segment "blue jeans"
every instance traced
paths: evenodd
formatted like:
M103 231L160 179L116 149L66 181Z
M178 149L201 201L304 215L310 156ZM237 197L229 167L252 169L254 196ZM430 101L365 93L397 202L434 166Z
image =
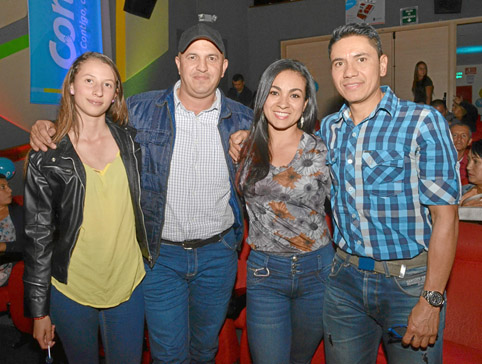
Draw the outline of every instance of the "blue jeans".
M372 364L376 362L377 350L382 339L389 364L424 364L428 363L433 364L442 363L442 351L443 331L445 324L445 307L441 310L438 337L434 346L430 346L425 350L416 350L410 347L402 347L400 340L393 340L389 333L389 328L407 324L409 314L418 301L424 285L426 272L426 267L407 269L404 278L395 277L383 274L361 270L335 255L325 294L324 317L325 343L325 351L327 363L332 364Z
M151 353L155 363L213 363L218 347L218 334L224 322L237 271L237 259L236 244L233 240L234 233L232 229L220 242L214 243L195 249L185 249L180 246L161 244L160 255L152 269L146 266L146 277L144 281L144 292L146 307L146 316L149 334Z
M323 337L323 299L326 280L330 270L334 252L333 248L330 243L328 246L313 252L285 257L259 252L252 250L248 258L247 289L247 325L249 345L254 364L286 364L291 363L302 364L309 363Z
M105 355L106 364L132 364L141 362L144 333L144 303L142 283L134 291L129 300L115 307L104 309L99 309L88 306L82 305L68 298L52 286L50 312L52 322L56 327L56 331L62 342L69 364L99 364L99 350L98 333L100 328Z

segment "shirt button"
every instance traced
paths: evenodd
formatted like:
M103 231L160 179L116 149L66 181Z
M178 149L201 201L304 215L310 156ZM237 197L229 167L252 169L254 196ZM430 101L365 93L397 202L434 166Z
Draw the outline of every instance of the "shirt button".
M353 219L356 219L356 214L353 213L351 216Z
M349 159L347 160L348 164L352 164L353 162L353 160L351 159Z
M292 259L295 263L298 259L297 256L293 256Z
M356 137L356 133L354 131L352 134L353 137Z
M359 245L362 244L362 243L359 239L356 243Z
M348 189L348 193L349 191L350 193L354 191L354 188L353 187L349 187Z

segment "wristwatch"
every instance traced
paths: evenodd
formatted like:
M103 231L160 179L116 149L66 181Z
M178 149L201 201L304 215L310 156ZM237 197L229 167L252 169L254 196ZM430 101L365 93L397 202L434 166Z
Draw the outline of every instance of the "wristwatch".
M421 295L422 297L426 299L429 304L435 307L442 307L445 302L445 298L444 300L443 294L437 291L428 291L424 290Z

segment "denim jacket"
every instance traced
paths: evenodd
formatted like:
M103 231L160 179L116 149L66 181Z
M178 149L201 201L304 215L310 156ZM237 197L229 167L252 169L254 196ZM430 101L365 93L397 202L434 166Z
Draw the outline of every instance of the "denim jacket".
M137 129L136 142L140 144L142 151L141 194L141 204L144 214L147 237L152 258L149 262L152 268L159 255L161 236L164 223L168 181L176 131L174 97L174 86L166 90L146 92L132 96L127 101L129 112L129 121L132 126ZM218 128L223 146L230 177L231 191L230 204L234 214L234 235L238 244L242 239L244 226L242 206L235 189L234 184L236 168L228 153L229 147L229 136L236 131L243 129L249 129L253 116L252 110L241 104L227 98L221 93L221 108Z

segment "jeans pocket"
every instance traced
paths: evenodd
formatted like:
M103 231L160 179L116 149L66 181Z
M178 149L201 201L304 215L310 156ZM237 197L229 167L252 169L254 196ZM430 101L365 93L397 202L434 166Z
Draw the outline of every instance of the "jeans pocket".
M220 242L227 248L232 251L237 251L238 245L239 245L237 241L236 240L234 229L231 229L228 233L221 238Z
M426 267L421 267L408 270L403 278L396 277L392 277L396 285L400 291L410 296L416 297L420 296L424 286L426 274Z

